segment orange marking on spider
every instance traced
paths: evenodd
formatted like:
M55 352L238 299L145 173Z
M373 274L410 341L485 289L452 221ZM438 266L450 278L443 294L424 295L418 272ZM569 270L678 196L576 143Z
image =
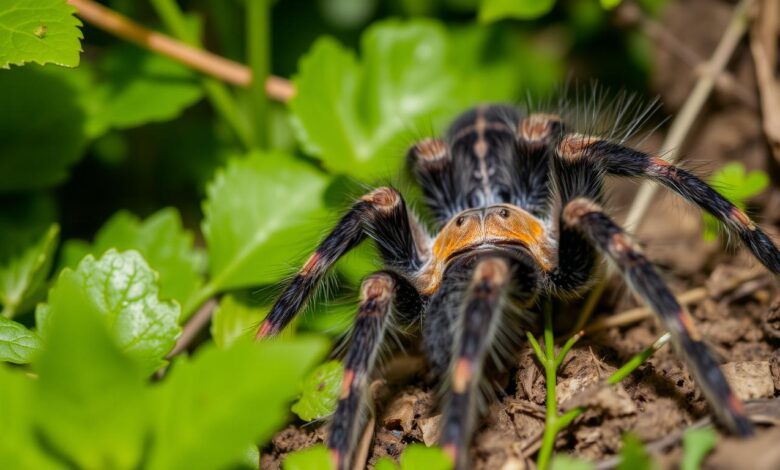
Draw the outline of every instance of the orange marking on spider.
M678 313L678 317L680 320L683 327L690 337L695 341L701 341L702 337L698 331L692 318L687 311L683 309Z
M322 256L320 252L315 252L309 258L301 269L299 274L303 276L308 276L311 272L318 264Z
M361 198L364 201L371 203L379 209L387 211L398 205L401 201L400 196L396 190L386 187L381 187L369 193Z
M560 118L558 115L550 114L533 114L524 119L520 124L520 134L525 140L533 142L543 140L548 137L549 137L552 131L553 123L560 122Z
M262 323L257 332L255 339L262 339L268 337L272 332L273 327L271 323L267 320L262 322Z
M731 408L737 413L741 415L745 414L744 406L740 399L732 392L728 398L728 403Z
M560 142L557 149L560 156L568 160L577 160L585 156L588 150L591 145L600 141L598 138L591 136L580 134L568 134Z
M446 143L440 139L425 139L416 144L415 149L416 150L415 154L421 159L428 162L434 162L443 159L448 156L448 151Z
M471 361L465 358L459 358L456 363L453 375L453 383L452 388L453 392L461 394L467 390L472 378L473 372Z
M755 225L746 214L736 207L733 207L731 210L730 217L732 220L740 224L748 229L752 231L757 230Z
M443 452L450 458L453 463L456 461L458 452L457 446L454 444L447 444L442 447Z
M354 371L351 369L345 369L343 378L342 383L342 387L339 399L343 400L349 397L351 388L355 375Z

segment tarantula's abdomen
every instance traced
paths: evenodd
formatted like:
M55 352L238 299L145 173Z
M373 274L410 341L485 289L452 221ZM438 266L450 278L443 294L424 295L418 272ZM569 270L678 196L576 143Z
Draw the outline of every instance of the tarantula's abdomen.
M510 204L499 204L485 207L463 211L451 219L442 229L434 241L429 262L423 268L418 278L418 287L424 294L431 294L437 290L443 273L450 261L462 254L487 249L504 248L526 251L543 271L550 270L553 247L544 224L538 219L523 209Z

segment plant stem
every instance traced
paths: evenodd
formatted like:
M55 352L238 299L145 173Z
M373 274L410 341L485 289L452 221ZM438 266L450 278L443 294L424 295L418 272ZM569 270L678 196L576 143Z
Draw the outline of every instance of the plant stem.
M542 443L537 458L537 465L540 470L547 470L551 460L557 435L587 410L587 406L580 406L570 409L560 416L557 411L557 372L569 351L584 333L580 332L568 339L556 356L554 349L554 341L552 311L549 301L544 308L544 331L543 335L545 344L543 350L536 339L530 333L527 335L537 357L545 370L546 384L546 406L545 427L542 438ZM659 349L665 345L672 336L667 332L649 347L633 357L597 387L613 385L618 383L635 370Z
M252 74L250 69L244 65L209 52L189 46L166 35L153 31L106 7L91 0L67 0L70 5L76 8L80 18L100 29L139 46L170 58L200 72L231 84L247 87L252 81ZM295 89L289 81L280 77L268 76L264 87L269 97L281 102L288 102L295 94Z
M267 148L269 125L268 119L269 103L265 93L264 82L270 71L270 26L269 17L270 7L269 0L247 0L247 44L248 60L253 79L249 87L249 98L252 127L255 145L261 148Z
M235 134L244 147L249 147L251 140L250 130L246 121L242 118L234 98L226 86L215 79L204 77L202 82L208 98L214 108L217 112L233 130ZM184 15L174 0L151 0L151 4L167 29L179 39L195 47L201 47L202 43L196 35L191 33L187 27Z

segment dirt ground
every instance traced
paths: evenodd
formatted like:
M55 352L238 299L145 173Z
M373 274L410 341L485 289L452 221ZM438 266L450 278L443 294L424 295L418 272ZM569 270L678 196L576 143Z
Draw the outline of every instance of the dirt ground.
M660 191L640 228L632 228L640 243L677 294L705 288L689 308L703 337L716 352L737 394L745 400L759 400L748 407L760 433L747 442L721 436L715 451L706 459L705 468L742 468L747 455L753 468L780 468L780 427L774 427L780 420L780 389L780 283L742 250L726 250L720 242L703 242L699 214L677 198ZM599 463L599 468L612 468L624 433L630 431L646 443L663 467L672 468L679 464L681 431L709 416L706 403L681 362L667 345L599 402L609 406L594 406L560 436L555 449ZM685 165L704 175L731 160L741 160L749 170L760 169L769 172L773 186L753 201L749 211L775 240L780 240L780 194L777 165L764 133L752 57L747 42L738 48L729 67L739 89L717 89L682 148ZM471 453L474 468L507 469L535 468L533 457L540 443L544 420L544 375L528 345L522 347L511 375L499 384L499 399L491 405L473 441ZM435 443L439 415L434 394L424 380L424 369L398 383L376 382L379 404L373 440L367 448L369 466L382 456L397 458L410 442ZM648 346L663 333L652 317L641 321L588 333L575 347L562 368L557 389L561 404L606 376L632 356ZM710 0L675 2L659 23L700 57L710 56L728 21L733 4ZM664 48L656 46L653 88L661 95L666 113L675 114L697 79L691 67ZM326 425L292 424L275 436L270 446L263 450L261 468L278 468L286 453L323 441ZM634 308L639 305L613 273L592 321ZM638 185L612 181L609 190L614 216L621 221ZM556 313L557 332L565 332L573 323L581 305L576 303ZM663 136L653 135L641 145L648 150L657 149ZM416 370L416 361L401 361L401 368Z

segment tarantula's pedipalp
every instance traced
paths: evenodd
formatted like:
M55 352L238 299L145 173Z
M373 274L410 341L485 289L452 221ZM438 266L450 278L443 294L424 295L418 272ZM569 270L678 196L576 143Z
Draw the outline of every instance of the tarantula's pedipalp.
M393 319L393 311L397 310L406 321L419 315L422 304L414 288L406 281L392 272L381 271L368 276L362 283L359 307L354 327L349 338L346 354L343 361L344 373L342 388L333 417L327 444L336 468L340 470L350 466L354 446L364 424L364 412L368 399L368 389L372 373L376 367L380 350L385 340L385 334Z
M494 347L499 330L506 327L502 319L510 285L516 284L521 295L514 298L525 306L535 298L538 292L538 269L533 260L517 252L513 253L515 259L508 257L507 253L493 252L478 257L454 326L456 337L451 351L452 359L449 373L450 379L450 394L445 403L441 431L440 443L444 449L460 467L465 461L465 454L475 422L480 391L479 387L488 353Z
M614 143L593 137L572 134L564 137L559 147L577 148L580 155L592 160L610 175L651 178L712 215L732 232L737 234L753 255L773 273L780 274L780 252L768 236L747 215L710 186L695 175L660 158Z
M564 207L563 218L566 224L582 231L600 251L617 265L631 288L651 307L667 330L671 332L676 348L684 357L694 379L713 405L713 409L722 423L739 436L750 436L753 432L753 427L744 412L741 402L734 394L711 353L703 342L689 313L680 306L672 293L660 277L653 266L628 237L626 233L604 213L598 204L586 198L579 198L571 201Z
M275 303L271 311L259 328L257 334L258 338L275 335L285 327L304 306L326 273L341 256L356 246L368 236L373 237L386 264L391 267L407 273L419 268L426 255L423 251L426 241L418 238L428 236L414 217L408 213L405 202L397 190L387 187L381 187L363 196L341 219L330 233L320 244Z

